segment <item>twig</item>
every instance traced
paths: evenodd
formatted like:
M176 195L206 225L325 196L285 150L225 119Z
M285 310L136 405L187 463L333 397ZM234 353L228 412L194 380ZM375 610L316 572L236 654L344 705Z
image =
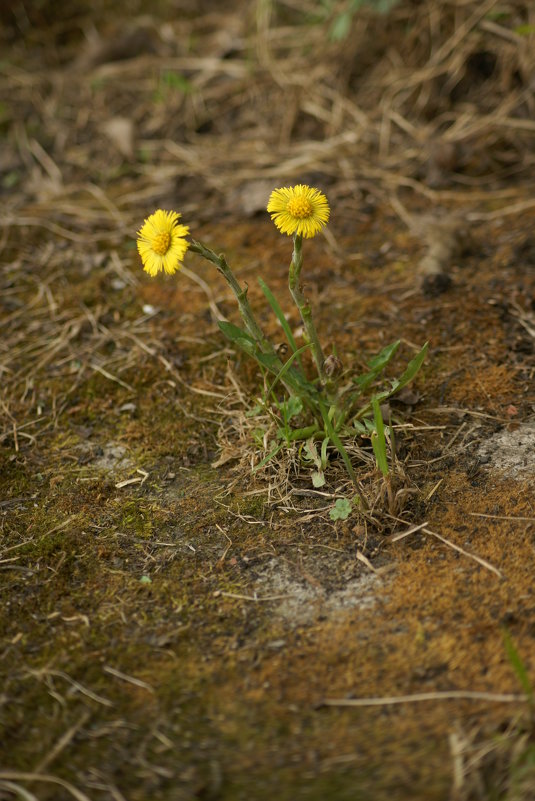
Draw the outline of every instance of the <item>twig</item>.
M24 801L40 801L35 795L31 793L19 784L13 782L5 781L0 783L0 790L5 789L13 793Z
M119 482L115 484L115 488L123 488L129 485L135 484L139 484L142 486L150 474L143 470L138 468L136 471L143 477L135 477L125 480Z
M428 502L438 489L444 480L443 476L433 487L425 498L425 502Z
M405 531L397 533L391 536L390 541L395 542L400 540L416 532L425 528L428 524L427 520L426 522L422 523L422 524L411 527Z
M149 690L151 692L155 692L153 687L144 681L128 675L110 666L104 666L103 671L115 677L139 687Z
M469 512L468 514L472 516L476 516L484 518L502 520L520 521L529 522L535 522L535 517L510 516L502 515L497 515L481 513Z
M12 771L0 771L0 780L11 781L38 781L48 783L58 784L65 789L78 801L92 801L89 797L68 782L57 777L46 774Z
M370 570L376 574L380 572L372 564L368 558L359 550L357 549L356 555L356 559L360 561L367 566Z
M480 700L499 703L527 702L527 696L522 694L503 694L488 692L453 690L451 691L443 691L416 693L411 695L376 697L349 699L325 699L320 706L345 707L355 707L382 706L438 700Z
M100 696L84 686L62 671L56 670L50 670L44 669L42 670L28 670L28 674L38 679L48 676L56 676L64 679L80 692L103 706L112 707L113 703L104 697Z
M426 528L422 528L423 532L435 537L456 551L472 559L495 574L500 578L502 578L504 574L486 560L467 551L448 540L441 535Z
M125 388L131 392L135 392L135 389L131 386L117 377L113 375L95 363L91 363L89 366L94 370L98 372L108 379L116 383Z
M73 739L82 726L84 726L91 715L90 711L86 710L82 714L76 723L67 730L57 742L48 754L38 764L35 768L35 773L42 773L59 755L69 744Z
M499 570L486 560L465 550L441 535L427 528L427 521L419 525L414 526L405 531L393 535L390 539L391 542L395 542L405 538L411 534L421 530L422 532L435 537L456 551L472 559L495 574L500 578L504 576Z
M295 596L284 594L286 595L278 595L259 597L255 596L249 596L228 592L218 590L213 593L214 597L226 597L240 600L244 600L254 602L261 602L285 599L295 597Z

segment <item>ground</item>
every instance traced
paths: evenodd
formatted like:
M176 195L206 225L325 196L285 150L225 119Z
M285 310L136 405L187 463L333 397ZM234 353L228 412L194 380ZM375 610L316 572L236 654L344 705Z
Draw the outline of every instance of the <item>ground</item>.
M527 2L397 3L383 16L369 3L351 15L342 3L178 1L172 4L70 3L68 14L45 1L8 3L1 13L0 116L1 269L0 412L0 558L2 605L0 620L0 798L101 801L285 799L534 799L531 676L535 667L535 596L533 592L535 395L534 87L534 11ZM225 253L271 337L280 336L257 283L259 275L275 291L294 331L299 323L286 288L291 241L277 232L264 209L272 188L301 182L320 187L330 199L331 220L325 234L305 243L305 285L324 344L357 370L390 341L402 340L392 375L428 340L429 353L409 392L390 402L398 427L398 504L379 497L375 516L333 521L328 513L348 483L335 463L320 494L302 477L286 483L272 471L250 472L256 446L237 427L242 399L258 394L257 369L224 340L215 322L219 313L238 323L232 297L215 270L192 254L180 274L152 279L142 272L134 234L156 208L179 210L196 238Z

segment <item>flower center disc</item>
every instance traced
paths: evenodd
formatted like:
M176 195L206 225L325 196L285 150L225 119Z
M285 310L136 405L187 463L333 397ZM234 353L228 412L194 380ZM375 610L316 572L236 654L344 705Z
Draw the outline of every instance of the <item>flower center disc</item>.
M167 232L161 232L155 236L152 242L152 248L155 253L162 256L166 254L169 248L171 241L171 235Z
M292 217L302 219L309 217L312 212L312 206L308 199L301 197L293 197L288 202L287 207L287 211Z

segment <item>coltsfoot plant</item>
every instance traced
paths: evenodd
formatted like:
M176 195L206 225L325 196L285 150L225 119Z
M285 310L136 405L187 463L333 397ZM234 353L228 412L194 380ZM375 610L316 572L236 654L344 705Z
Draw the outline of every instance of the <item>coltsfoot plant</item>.
M397 379L384 379L383 372L394 356L400 344L399 340L385 347L367 363L365 374L354 375L350 369L345 369L336 352L325 356L313 319L312 309L303 292L301 277L303 266L303 239L313 238L328 223L330 211L327 199L318 189L301 184L273 190L266 209L282 234L293 237L293 251L288 273L289 291L302 320L304 344L298 344L278 301L264 281L259 277L261 290L284 331L287 341L284 346L276 345L266 336L248 300L246 287L242 287L222 254L218 254L197 240L188 240L189 228L181 223L178 212L158 210L148 217L138 233L137 246L146 272L153 276L163 272L171 275L180 270L187 250L196 253L214 265L234 294L244 327L221 320L218 327L234 346L256 361L262 376L261 394L253 394L248 415L267 416L275 425L275 435L270 441L255 434L254 440L263 446L254 470L262 467L284 449L300 444L299 455L303 464L311 466L313 486L320 487L325 483L324 473L333 448L340 455L363 503L355 468L348 453L348 444L363 436L370 438L378 470L386 477L389 473L388 448L393 442L393 431L390 425L385 425L381 407L388 399L412 380L420 368L427 350L426 342ZM311 353L313 367L307 371L304 355L307 350Z

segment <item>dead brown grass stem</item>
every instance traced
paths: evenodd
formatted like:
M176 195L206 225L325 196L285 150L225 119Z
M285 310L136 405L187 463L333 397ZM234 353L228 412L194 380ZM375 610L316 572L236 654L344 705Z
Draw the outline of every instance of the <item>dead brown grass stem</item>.
M47 774L16 771L2 770L0 773L0 781L25 782L41 782L49 784L55 784L67 791L77 801L92 801L89 797L69 782L58 777ZM16 790L19 791L20 787Z
M42 774L57 757L67 748L81 728L85 725L91 716L91 711L85 710L79 717L77 721L61 736L50 751L39 762L34 769L34 773L38 774Z
M485 559L469 552L454 543L441 535L425 527L421 530L427 534L436 538L454 550L471 559L495 574L501 579L503 576L502 572Z
M510 521L535 522L535 517L511 516L503 515L489 514L474 512L469 512L468 515L474 516L491 519L505 520Z
M2 781L0 784L0 789L4 789L14 795L19 797L24 801L40 801L35 795L19 784L11 781Z
M151 685L144 681L135 677L129 675L119 670L108 665L103 666L103 671L123 681L131 684L154 693L154 689Z
M46 668L41 669L27 669L26 674L40 680L46 680L50 677L57 677L62 679L69 683L74 689L97 703L110 708L114 705L110 700L103 697L86 687L63 671Z
M359 707L382 706L417 703L429 701L458 700L466 700L481 701L493 703L526 703L527 696L520 694L495 693L482 691L457 690L443 691L415 693L410 695L358 698L326 699L319 706L342 707Z

